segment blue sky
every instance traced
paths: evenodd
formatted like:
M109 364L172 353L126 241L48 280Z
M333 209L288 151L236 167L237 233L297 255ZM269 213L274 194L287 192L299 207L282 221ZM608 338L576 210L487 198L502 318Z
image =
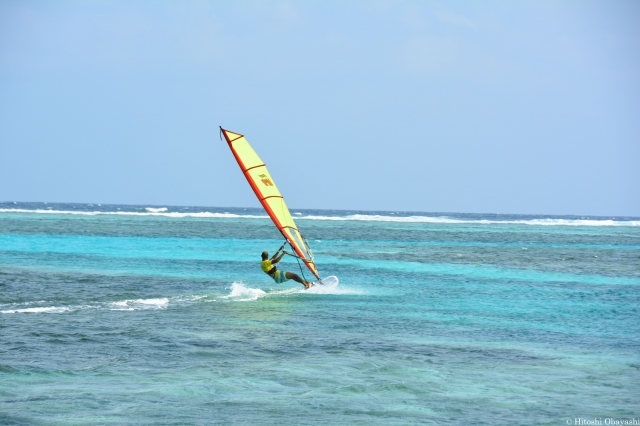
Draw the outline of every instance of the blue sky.
M0 4L0 200L220 206L259 206L224 142L219 140L218 125L245 135L267 164L291 208L599 215L640 215L640 3L616 1L458 2L378 1L232 2L92 1L88 2L3 0Z

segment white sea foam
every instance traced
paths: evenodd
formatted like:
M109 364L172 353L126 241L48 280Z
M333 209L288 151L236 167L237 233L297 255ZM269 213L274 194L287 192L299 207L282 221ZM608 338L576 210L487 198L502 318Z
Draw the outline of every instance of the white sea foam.
M341 287L337 286L331 287L323 286L318 284L313 286L308 289L300 289L299 292L309 294L323 294L346 295L363 295L367 293L359 290Z
M215 299L211 299L210 300L209 295L192 295L188 296L178 296L171 299L172 302L194 302L198 301L209 302L215 301Z
M236 301L251 301L256 300L261 297L264 297L267 293L260 289L256 289L247 287L243 284L234 282L229 289L231 290L230 294L226 296L222 296L222 298L235 300Z
M154 298L152 299L144 299L126 300L112 303L112 310L126 310L149 309L154 309L165 308L169 303L169 298Z
M295 294L322 294L345 295L363 295L368 293L361 290L336 286L329 287L317 284L307 289L296 283L291 283L297 287L280 290L271 291L265 295L270 297L277 296L285 296Z
M278 297L301 294L324 294L347 295L362 295L367 293L360 290L337 287L328 287L320 285L316 285L308 289L304 289L302 286L278 290L273 290L266 292L260 289L248 287L241 283L233 283L230 288L230 293L222 298L241 302L254 301L264 297Z
M49 313L65 313L88 309L119 311L129 311L167 308L170 303L178 304L200 302L216 302L210 295L186 295L169 298L129 299L113 302L100 302L92 304L79 305L38 307L23 307L36 303L42 303L46 301L34 301L4 305L5 310L0 310L1 314L36 313L44 314ZM348 295L361 295L366 293L359 290L336 287L328 287L317 285L307 290L299 286L266 292L258 288L251 288L241 283L234 282L231 286L229 294L220 298L238 302L254 301L264 297L280 297L298 294L325 294Z
M7 304L7 305L12 306L25 306L35 304L44 304L50 302L46 300L36 300L36 301L16 302Z
M357 214L342 216L309 215L305 216L295 213L297 220L344 221L387 222L421 223L460 224L479 224L483 225L504 224L515 224L539 226L626 226L636 227L640 225L640 220L585 219L540 218L536 219L501 220L479 219L462 219L443 216L438 217L430 216L406 216ZM111 211L74 211L43 209L12 209L0 208L0 213L63 214L91 216L105 215L110 216L157 216L175 218L209 218L222 219L226 218L247 219L268 219L267 215L260 215L206 212L169 212L167 208L155 208L147 207L145 212Z
M72 309L68 307L57 307L53 306L51 307L40 307L28 308L9 310L4 310L0 312L4 314L27 313L61 313L66 312Z
M209 295L193 295L189 296L178 296L169 298L132 299L113 302L100 302L91 304L79 305L71 305L63 307L50 306L48 307L23 307L34 304L46 303L46 301L36 301L8 304L1 307L5 309L0 311L0 313L6 314L25 313L62 313L90 309L121 311L130 311L148 309L164 309L171 303L191 303L199 301L208 302L215 302L215 299L209 299Z
M230 213L195 212L186 213L162 211L152 212L138 212L116 211L109 212L97 211L75 211L34 209L36 210L24 209L0 209L0 213L22 213L45 214L65 214L87 216L109 215L118 216L157 216L177 218L185 218L189 217L200 218L236 218L259 219L268 219L267 215L242 215Z
M466 224L516 224L531 225L554 226L640 226L640 221L617 221L605 219L554 219L550 218L542 219L510 220L498 220L478 219L474 220L466 219L457 219L444 216L440 217L422 216L394 216L353 214L345 216L304 216L297 219L301 220L354 221L391 222L422 223Z

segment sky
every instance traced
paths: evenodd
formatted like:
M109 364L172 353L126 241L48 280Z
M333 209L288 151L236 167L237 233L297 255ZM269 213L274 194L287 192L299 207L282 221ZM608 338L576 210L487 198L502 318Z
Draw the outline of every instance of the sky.
M640 20L640 1L188 1L4 1L0 2L0 201L28 201L241 207L260 206L225 143L219 139L219 126L245 136L266 164L291 208L399 211L640 216Z

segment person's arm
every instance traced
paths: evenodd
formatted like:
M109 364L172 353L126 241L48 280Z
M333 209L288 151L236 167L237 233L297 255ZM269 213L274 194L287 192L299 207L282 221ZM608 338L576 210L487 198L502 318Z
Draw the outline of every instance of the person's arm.
M279 248L271 259L272 263L278 263L281 258L283 257L286 252L283 252L278 258L279 253L284 250L283 249L286 243Z
M285 254L285 252L284 252L279 255L276 253L271 259L272 264L278 263L282 258Z

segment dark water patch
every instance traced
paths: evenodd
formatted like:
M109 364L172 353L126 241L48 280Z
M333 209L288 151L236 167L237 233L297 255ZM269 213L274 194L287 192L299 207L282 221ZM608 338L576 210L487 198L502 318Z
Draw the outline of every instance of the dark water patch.
M137 290L144 291L148 288L162 288L164 283L179 282L186 284L196 281L207 282L229 286L234 279L222 281L217 277L221 275L241 277L246 275L263 277L255 262L237 261L219 261L180 259L167 260L163 259L133 258L111 258L102 256L53 253L33 253L27 261L22 254L3 252L4 259L13 263L13 268L22 267L20 274L52 274L53 281L66 279L68 285L81 291L85 301L94 287L105 284L114 289L131 287L131 280L135 281ZM5 285L15 288L21 283L10 278L6 278ZM28 285L42 285L41 277L37 282ZM67 278L60 277L59 273L67 274ZM289 269L298 269L293 264ZM23 277L20 281L25 282ZM70 289L66 288L65 293Z
M2 218L3 224L2 234L41 235L73 235L92 236L164 238L168 237L189 238L229 238L252 239L270 239L281 240L281 235L276 229L266 226L268 219L206 219L188 218L184 219L143 217L79 217L54 217L44 220L39 217L31 217L27 216L16 218Z
M0 424L8 426L22 426L39 425L43 425L47 423L35 420L27 416L15 416L7 414L0 412ZM0 400L0 408L4 404Z
M14 368L8 365L0 364L0 373L13 373L19 371Z

